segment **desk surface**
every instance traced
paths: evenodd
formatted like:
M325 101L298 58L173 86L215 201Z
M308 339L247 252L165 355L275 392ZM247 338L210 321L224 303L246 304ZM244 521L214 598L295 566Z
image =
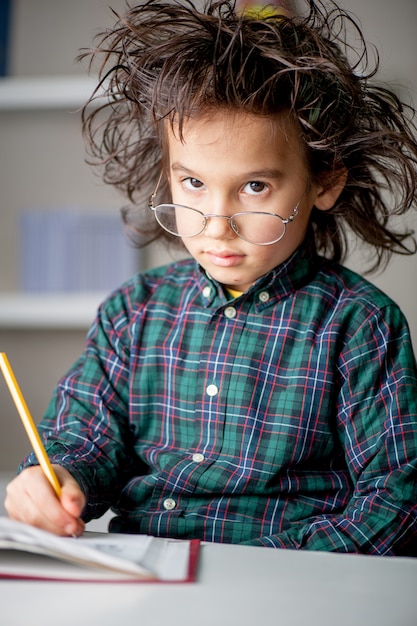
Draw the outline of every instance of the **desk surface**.
M133 584L49 583L26 581L0 581L0 622L6 626L22 626L28 624L47 626L99 625L104 626L170 625L175 626L253 626L269 624L283 626L389 626L417 626L417 559L347 555L302 551L290 551L229 545L202 545L198 581L191 584Z

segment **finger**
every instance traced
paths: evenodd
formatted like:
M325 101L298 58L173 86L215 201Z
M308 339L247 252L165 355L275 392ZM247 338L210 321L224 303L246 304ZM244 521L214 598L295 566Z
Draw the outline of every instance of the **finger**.
M60 535L78 535L83 532L84 524L78 516L74 517L62 506L50 484L39 467L35 466L26 469L8 485L5 504L8 514L13 518L54 533ZM65 484L66 480L65 474L60 471L60 478Z
M76 518L80 517L85 506L86 502L85 496L76 481L69 472L58 466L55 466L54 468L59 481L61 485L61 497L60 499L61 505L72 517Z

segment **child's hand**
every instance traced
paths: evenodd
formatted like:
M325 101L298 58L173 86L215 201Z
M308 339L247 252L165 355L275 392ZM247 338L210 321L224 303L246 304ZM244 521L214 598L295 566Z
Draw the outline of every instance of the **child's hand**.
M85 497L78 484L68 471L60 466L54 465L54 469L62 488L61 498L58 499L50 484L39 466L28 467L8 484L5 502L5 507L10 517L43 529L58 535L81 535L84 529L84 522L79 518L85 505Z

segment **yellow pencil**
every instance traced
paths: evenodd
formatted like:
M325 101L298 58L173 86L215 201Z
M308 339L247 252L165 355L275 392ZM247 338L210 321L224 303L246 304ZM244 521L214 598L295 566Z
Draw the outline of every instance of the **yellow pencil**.
M0 368L2 372L21 419L38 461L45 475L55 491L58 498L61 496L61 487L56 475L52 467L43 445L36 427L30 414L13 372L6 355L4 352L0 352Z

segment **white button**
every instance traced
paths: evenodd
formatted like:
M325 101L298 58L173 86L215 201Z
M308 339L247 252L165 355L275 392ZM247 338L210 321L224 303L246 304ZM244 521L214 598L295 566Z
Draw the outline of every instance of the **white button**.
M203 290L203 295L205 298L209 298L211 294L211 288L209 286L205 286Z
M207 386L206 391L208 395L212 397L218 394L218 388L215 384L211 384Z
M262 291L264 292L260 292L259 296L258 296L260 301L264 303L268 301L270 297L269 293L266 291Z
M175 508L176 506L176 502L174 499L170 498L166 498L163 503L164 508L167 510L171 510Z
M236 311L235 307L229 306L225 308L224 312L225 316L229 319L233 319L236 315Z
M201 453L195 453L194 455L193 453L192 459L195 463L199 463L203 462L205 458L203 454Z

